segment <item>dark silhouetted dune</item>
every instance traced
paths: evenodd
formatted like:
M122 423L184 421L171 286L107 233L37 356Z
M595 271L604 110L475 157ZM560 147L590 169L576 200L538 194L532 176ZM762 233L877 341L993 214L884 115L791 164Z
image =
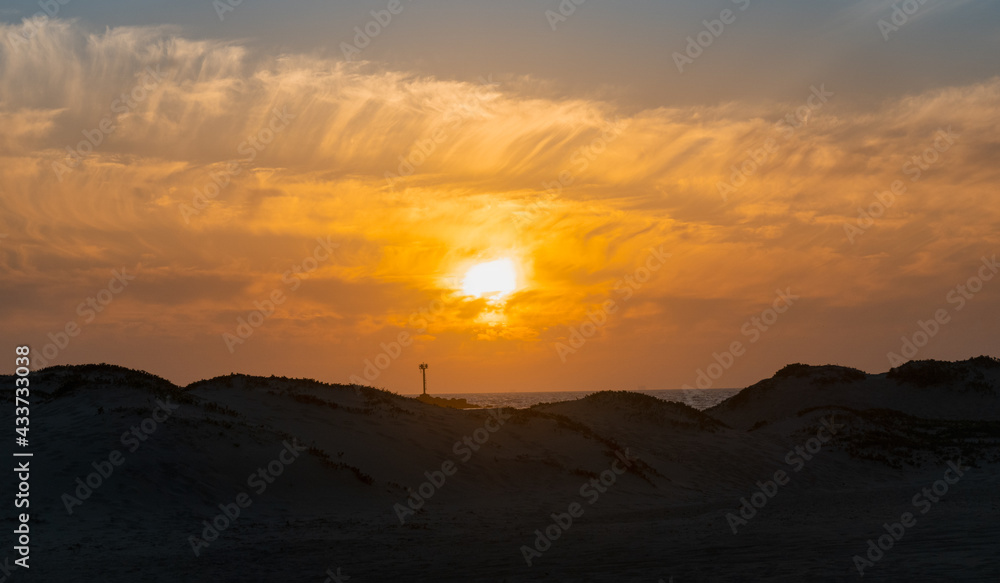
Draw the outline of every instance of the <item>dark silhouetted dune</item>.
M935 513L928 515L884 560L891 568L869 570L865 581L920 580L927 573L948 571L948 581L985 581L1000 574L995 552L1000 535L995 489L1000 459L1000 364L982 356L959 363L917 361L875 376L844 367L791 365L707 411L625 391L603 391L578 400L536 405L528 409L458 410L435 406L378 389L287 378L228 375L179 387L147 373L106 365L52 367L32 374L33 509L36 543L61 581L90 581L83 573L102 573L101 581L133 581L140 570L148 581L284 580L282 573L313 573L319 582L331 563L355 580L522 581L700 580L852 580L852 559L885 522L898 518L921 488L938 481L953 461L969 469ZM521 551L574 502L583 514L528 567ZM734 535L729 517L779 471L790 478ZM234 518L217 518L243 494L252 501ZM213 520L229 524L210 542L204 539ZM4 394L3 423L12 423L10 392ZM208 542L195 557L191 537ZM124 462L110 466L116 450ZM160 576L146 578L151 565Z

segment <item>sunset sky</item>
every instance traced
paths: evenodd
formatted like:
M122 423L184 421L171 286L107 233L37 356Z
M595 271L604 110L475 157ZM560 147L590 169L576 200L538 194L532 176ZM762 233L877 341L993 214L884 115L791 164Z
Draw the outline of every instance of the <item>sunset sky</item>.
M49 364L112 363L148 371L179 383L235 372L347 382L386 364L364 382L407 394L420 391L420 362L427 362L430 392L676 388L692 384L711 363L731 363L710 386L743 387L790 363L840 364L882 373L916 333L916 358L958 359L999 352L1000 283L991 259L1000 252L1000 11L995 0L905 2L908 15L888 1L809 2L745 0L655 2L422 0L185 2L49 1L54 18L33 18L43 3L10 1L0 11L0 320L7 347L26 343Z

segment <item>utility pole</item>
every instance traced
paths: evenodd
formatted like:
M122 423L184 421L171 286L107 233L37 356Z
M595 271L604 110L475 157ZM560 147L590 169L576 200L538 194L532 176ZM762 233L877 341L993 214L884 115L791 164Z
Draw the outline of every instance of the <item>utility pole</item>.
M418 368L421 370L423 379L423 395L426 395L426 371L429 365L425 363L421 363Z

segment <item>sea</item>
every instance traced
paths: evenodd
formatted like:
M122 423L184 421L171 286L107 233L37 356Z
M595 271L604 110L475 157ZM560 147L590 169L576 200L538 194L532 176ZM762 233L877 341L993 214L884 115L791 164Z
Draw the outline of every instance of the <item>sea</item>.
M527 408L540 403L548 403L580 399L597 391L552 391L550 392L511 392L489 393L433 393L433 396L449 398L464 398L470 403L489 408L504 407ZM720 389L663 389L630 391L652 396L667 401L684 403L696 409L703 410L713 406L736 394L742 389L718 388Z

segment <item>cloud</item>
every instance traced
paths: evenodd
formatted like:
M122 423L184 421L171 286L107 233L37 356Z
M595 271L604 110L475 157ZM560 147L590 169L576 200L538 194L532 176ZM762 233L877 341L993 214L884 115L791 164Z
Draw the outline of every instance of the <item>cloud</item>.
M256 336L281 358L289 338L370 338L405 327L410 315L444 293L449 306L428 333L455 350L477 339L529 343L541 354L593 305L615 295L614 286L659 246L674 254L669 265L605 332L620 337L662 330L695 330L705 345L770 299L775 287L799 289L819 306L860 309L889 304L903 319L937 300L941 280L957 282L981 254L1000 247L995 193L1000 177L989 153L998 151L1000 79L900 97L865 111L837 93L795 129L781 122L807 104L813 89L803 86L799 103L742 103L622 112L612 104L583 98L539 98L521 78L509 83L490 73L462 82L387 70L374 63L348 63L299 54L263 55L231 42L187 39L169 27L117 28L95 34L76 22L53 20L24 47L0 46L0 232L0 271L19 300L0 314L25 334L61 324L110 268L143 264L149 280L121 303L131 309L103 323L141 321L155 330L145 343L196 331L214 344L254 302L283 287L282 274L308 256L320 236L340 244L334 260L320 266ZM496 318L495 307L450 296L468 265L505 256L516 258L526 283ZM898 179L908 190L852 245L843 229ZM950 127L961 136L913 181L905 166L933 146L936 131ZM718 188L770 139L776 147L724 201ZM14 313L26 308L29 289L45 290L33 305L51 316L29 326ZM107 119L115 128L89 149L77 147ZM345 366L360 357L357 346L342 355ZM18 26L0 25L0 39L19 32ZM67 147L82 159L74 168Z

